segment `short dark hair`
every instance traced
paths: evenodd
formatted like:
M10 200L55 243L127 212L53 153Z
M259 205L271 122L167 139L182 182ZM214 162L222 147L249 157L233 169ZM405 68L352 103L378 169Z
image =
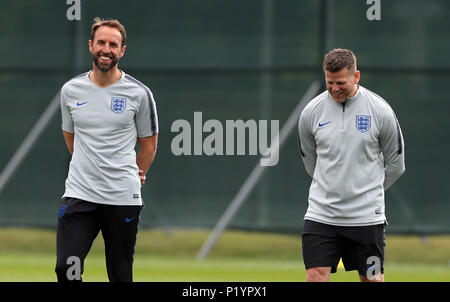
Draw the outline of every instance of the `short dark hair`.
M122 38L122 46L124 46L126 41L126 32L125 28L118 20L114 19L102 19L98 17L95 17L94 20L91 31L91 40L94 41L94 36L97 29L102 26L106 26L118 29L121 34Z
M338 48L339 49L334 49L327 53L324 58L323 65L323 69L332 72L338 72L343 69L346 68L353 73L356 71L356 58L354 54L351 50Z

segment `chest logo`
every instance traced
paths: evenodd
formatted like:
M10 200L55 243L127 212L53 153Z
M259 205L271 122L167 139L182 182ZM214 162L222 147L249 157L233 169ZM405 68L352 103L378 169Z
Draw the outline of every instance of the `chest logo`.
M83 102L77 101L77 106L82 106L88 103L87 101Z
M356 129L361 132L364 133L368 131L370 129L371 125L371 115L356 115Z
M119 114L125 111L127 102L127 98L125 97L112 97L111 100L111 109L114 113Z
M318 126L321 127L322 127L332 122L333 121L329 121L324 123L319 122Z

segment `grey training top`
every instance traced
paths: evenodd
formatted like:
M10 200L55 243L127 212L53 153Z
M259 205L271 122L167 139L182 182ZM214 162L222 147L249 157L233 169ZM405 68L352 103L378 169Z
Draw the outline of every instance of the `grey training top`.
M333 225L352 226L374 225L384 223L386 219L385 214L384 191L395 182L405 169L404 158L404 143L400 127L393 111L386 101L376 94L360 86L354 97L349 98L344 105L337 103L327 91L314 98L305 108L301 114L298 126L300 147L304 164L307 172L313 178L310 188L308 201L309 205L304 218L310 220Z
M72 197L96 203L115 205L142 205L140 177L138 173L139 169L136 162L136 153L134 149L138 137L148 137L158 134L158 122L155 102L151 91L144 85L122 71L122 78L106 88L97 87L89 78L89 71L72 79L63 85L61 93L62 131L74 133L74 148L63 197Z

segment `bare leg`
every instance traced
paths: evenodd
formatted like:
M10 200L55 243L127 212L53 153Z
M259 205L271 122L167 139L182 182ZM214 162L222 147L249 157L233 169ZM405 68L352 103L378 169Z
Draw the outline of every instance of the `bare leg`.
M362 282L384 282L384 274L381 274L381 273L377 275L371 277L371 279L367 278L366 276L360 275L359 275L361 283Z
M316 268L311 268L306 270L306 281L309 282L328 282L330 277L331 269L331 267L314 267Z

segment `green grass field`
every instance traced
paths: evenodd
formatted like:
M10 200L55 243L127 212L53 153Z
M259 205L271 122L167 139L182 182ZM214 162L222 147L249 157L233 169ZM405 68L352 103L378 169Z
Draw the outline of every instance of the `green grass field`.
M206 230L173 230L168 234L160 230L140 230L136 250L134 272L135 281L151 282L224 281L272 281L301 282L305 280L305 272L301 256L301 242L299 236L235 231L228 231L220 239L208 258L203 261L196 260L195 255L208 235ZM57 281L54 273L55 257L55 232L51 230L4 228L0 230L0 281L27 282L48 282ZM387 237L385 272L385 281L450 281L450 236L429 236L425 241L416 236L400 236L392 235ZM99 234L85 262L84 281L107 281L102 238ZM340 269L336 274L332 274L331 281L359 281L356 271L348 272Z

